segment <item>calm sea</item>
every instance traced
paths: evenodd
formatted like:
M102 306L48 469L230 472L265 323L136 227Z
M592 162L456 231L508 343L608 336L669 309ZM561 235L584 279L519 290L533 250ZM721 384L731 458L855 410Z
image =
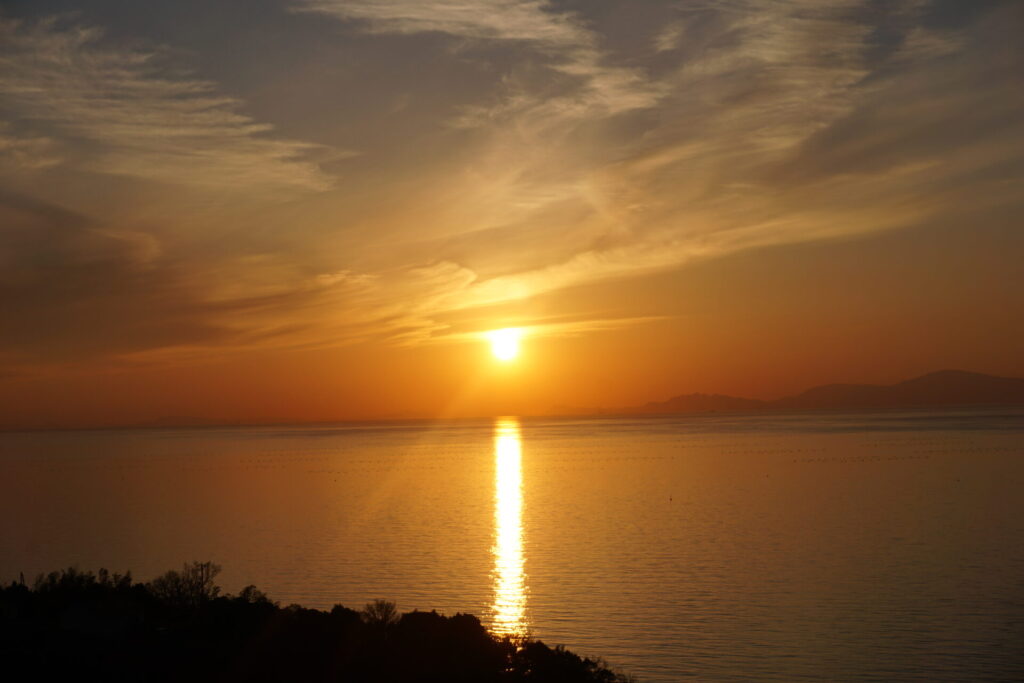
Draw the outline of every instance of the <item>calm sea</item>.
M193 559L222 563L221 585L233 592L252 582L280 602L323 608L338 603L357 608L377 597L396 601L400 608L475 613L497 632L523 633L604 659L646 681L708 680L949 681L1024 680L1024 413L979 413L556 420L504 418L490 421L335 425L326 427L99 431L0 434L0 581L65 567L127 569L144 581Z

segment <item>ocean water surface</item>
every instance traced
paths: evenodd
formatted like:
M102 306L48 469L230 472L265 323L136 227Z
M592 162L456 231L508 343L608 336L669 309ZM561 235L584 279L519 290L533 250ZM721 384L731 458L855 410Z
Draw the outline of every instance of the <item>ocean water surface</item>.
M579 419L517 419L285 427L0 433L0 581L69 566L125 571L144 581L193 559L222 563L221 585L230 592L254 583L276 601L326 609L337 603L358 608L375 597L394 600L400 608L475 613L495 632L530 635L607 661L647 682L686 680L971 681L1024 679L1024 412L974 412Z

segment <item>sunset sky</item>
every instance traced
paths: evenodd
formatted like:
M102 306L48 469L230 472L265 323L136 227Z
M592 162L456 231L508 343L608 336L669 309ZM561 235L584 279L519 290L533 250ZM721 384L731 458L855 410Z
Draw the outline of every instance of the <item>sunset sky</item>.
M1014 0L724 0L634 1L384 0L114 1L0 0L0 426L129 424L177 415L229 420L292 420L548 413L622 407L696 391L771 398L829 382L889 383L945 367L1024 377L1024 3ZM518 357L502 362L492 355L486 332L509 326L523 330Z

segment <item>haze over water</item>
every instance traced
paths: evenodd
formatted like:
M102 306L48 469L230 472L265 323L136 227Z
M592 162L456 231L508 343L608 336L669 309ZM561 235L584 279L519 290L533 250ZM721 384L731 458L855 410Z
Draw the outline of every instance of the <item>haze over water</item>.
M341 425L311 428L263 428L15 433L0 435L0 581L75 564L84 569L131 570L140 581L193 559L223 563L222 585L232 593L252 582L282 604L361 606L374 598L394 599L402 610L472 611L497 633L526 634L607 660L645 680L1013 680L1024 676L1024 460L1024 413L988 413L556 420L546 419Z

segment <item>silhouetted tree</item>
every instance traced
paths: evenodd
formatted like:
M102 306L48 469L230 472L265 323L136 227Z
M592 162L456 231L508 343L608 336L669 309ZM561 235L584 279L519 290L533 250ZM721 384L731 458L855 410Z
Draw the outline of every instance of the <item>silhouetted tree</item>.
M124 682L259 683L301 682L398 683L429 681L452 683L624 683L627 679L607 669L601 661L581 658L565 649L527 640L517 643L491 635L474 615L445 616L432 611L400 614L394 603L378 599L359 611L337 605L329 612L292 605L282 608L252 585L235 596L222 596L214 581L221 568L210 562L193 562L144 584L133 584L130 574L92 573L74 567L39 576L31 589L21 581L0 587L0 656L4 680L99 680Z
M399 621L399 616L396 604L387 600L377 599L370 603L367 603L361 613L364 622L372 626L388 628L394 625Z
M171 570L153 580L149 585L149 589L153 595L165 603L180 608L194 609L218 596L220 588L213 583L222 568L214 563L194 561L190 564L185 564L181 572Z
M253 585L248 585L239 592L238 599L247 603L256 604L270 603L270 601L265 594Z

